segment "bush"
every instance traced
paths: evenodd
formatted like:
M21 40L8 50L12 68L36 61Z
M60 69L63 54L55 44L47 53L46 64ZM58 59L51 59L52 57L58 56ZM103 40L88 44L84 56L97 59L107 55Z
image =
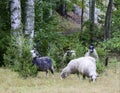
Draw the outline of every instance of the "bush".
M105 66L103 62L99 61L98 61L96 65L97 69L97 72L100 74L101 73L105 70Z
M103 33L102 29L103 30L101 26L100 28L95 24L94 24L93 28L94 26L94 31L90 31L90 23L91 22L87 21L85 23L84 21L83 28L83 29L80 33L80 41L85 45L89 45L92 43L90 42L94 43L90 40L92 39L94 42L95 44L95 42L99 42L99 41L103 40Z
M18 72L20 76L25 77L25 78L29 76L36 76L37 74L37 69L34 65L33 67L32 60L32 56L30 52L31 48L32 50L32 43L31 45L29 44L28 43L28 39L27 39L23 36L20 37L20 38L13 36L12 35L11 40L9 43L9 47L8 45L7 50L5 54L4 55L4 60L5 66L13 70L13 71L17 71Z

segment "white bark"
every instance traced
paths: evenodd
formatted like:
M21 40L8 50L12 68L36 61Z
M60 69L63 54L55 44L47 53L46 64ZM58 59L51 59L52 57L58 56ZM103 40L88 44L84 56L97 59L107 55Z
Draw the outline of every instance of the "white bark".
M34 15L35 17L34 8L34 0L26 0L25 3L25 23L24 32L26 36L27 34L30 38L31 40L34 36Z
M48 17L51 17L53 13L52 6L52 0L50 0L49 4L50 2L50 8L49 13L50 11L50 16Z
M20 57L22 53L22 48L21 35L22 31L21 24L21 5L20 0L9 0L10 6L11 20L11 29L13 32L12 33L15 38L16 42L15 40L16 45L20 46L18 48Z
M19 29L21 26L21 11L20 0L9 0L10 4L11 20L11 29L14 30Z

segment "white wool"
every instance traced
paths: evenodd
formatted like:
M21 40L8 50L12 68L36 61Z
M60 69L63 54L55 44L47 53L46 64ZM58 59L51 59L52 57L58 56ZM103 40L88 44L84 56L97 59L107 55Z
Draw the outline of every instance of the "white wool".
M98 54L95 48L93 51L93 54L92 52L91 54L89 49L88 52L85 53L86 58L87 57L90 56L96 59L97 60L99 60Z
M70 75L68 74L73 74L78 73L76 74L81 73L83 75L84 75L88 77L93 81L95 81L97 75L96 70L96 60L92 57L79 57L81 58L71 60L68 64L62 71L61 76L62 78L66 78L66 77Z

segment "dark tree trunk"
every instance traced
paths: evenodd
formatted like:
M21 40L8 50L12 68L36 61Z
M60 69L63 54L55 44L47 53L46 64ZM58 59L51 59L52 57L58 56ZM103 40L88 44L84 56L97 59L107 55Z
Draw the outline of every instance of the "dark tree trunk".
M112 8L113 0L109 0L109 4L108 5L106 14L105 18L104 31L104 39L106 40L110 38L111 36L111 22L112 12Z
M90 27L90 33L91 39L90 37L91 41L90 39L91 43L95 40L93 40L94 26L94 17L95 5L95 1L97 0L89 0L89 15Z
M105 18L104 31L104 39L106 42L108 38L109 40L111 36L111 22L112 14L112 10L113 0L109 0L109 4L108 5L106 14ZM108 64L108 60L109 58L107 52L107 47L106 49L106 53L105 66L109 65Z
M63 16L66 17L67 17L67 5L65 1L64 0L60 0L60 4L58 8L57 9L58 13Z
M83 18L84 10L84 0L82 0L82 5L81 18L81 32L83 28L83 24L84 16Z

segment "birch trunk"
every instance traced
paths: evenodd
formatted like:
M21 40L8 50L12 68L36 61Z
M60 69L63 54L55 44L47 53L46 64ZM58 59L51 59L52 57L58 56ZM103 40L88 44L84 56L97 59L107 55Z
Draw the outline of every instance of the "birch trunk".
M30 42L33 38L34 36L34 15L35 17L34 8L34 0L25 0L25 22L24 31L25 35L26 35L30 38Z
M21 47L21 35L22 31L21 24L21 5L20 0L9 0L10 7L11 19L11 29L13 32L12 33L16 38L16 43L20 45Z
M17 31L17 30L21 28L21 9L20 0L9 0L10 6L11 20L11 29L14 30L13 34L19 33L18 34L20 33Z
M52 0L49 1L50 7L49 13L50 13L49 17L51 17L53 12L52 7Z
M18 46L19 55L21 56L22 52L22 46L21 35L22 31L21 22L21 5L20 0L9 0L10 7L11 19L11 28L13 36L14 38L15 36L15 41L13 42L17 45L15 46Z

